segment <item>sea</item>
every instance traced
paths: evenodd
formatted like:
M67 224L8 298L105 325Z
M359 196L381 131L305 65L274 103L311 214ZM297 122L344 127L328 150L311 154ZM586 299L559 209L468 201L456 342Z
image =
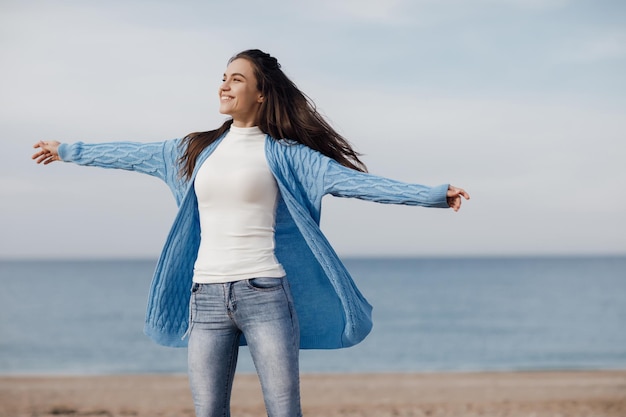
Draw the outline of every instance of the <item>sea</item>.
M344 350L301 350L301 372L326 373L438 372L626 369L626 256L565 257L386 258L345 258L344 262L360 289L373 306L374 327L372 333L359 345ZM0 375L84 375L186 372L186 349L158 346L142 333L148 290L155 264L154 260L110 260L0 260ZM241 373L254 373L254 367L246 347L241 349L237 371Z

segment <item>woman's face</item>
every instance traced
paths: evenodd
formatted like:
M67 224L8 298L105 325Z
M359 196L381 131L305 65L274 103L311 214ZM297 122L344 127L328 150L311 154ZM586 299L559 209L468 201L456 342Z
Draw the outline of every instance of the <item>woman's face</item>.
M239 58L233 61L229 64L224 74L223 81L218 91L220 102L219 113L230 115L233 119L233 124L238 127L251 127L256 125L256 119L258 111L263 100L263 96L257 88L257 81L252 64L248 60Z

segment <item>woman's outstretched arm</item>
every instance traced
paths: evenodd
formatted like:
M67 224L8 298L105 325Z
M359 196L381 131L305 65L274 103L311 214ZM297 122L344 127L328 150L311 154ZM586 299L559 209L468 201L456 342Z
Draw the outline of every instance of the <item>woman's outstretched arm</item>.
M451 208L456 211L460 210L462 199L470 199L469 194L463 189L447 184L431 187L418 184L407 183L356 171L341 165L332 159L328 164L324 178L325 192L338 197L344 197L357 198L381 203L415 205L430 207Z
M34 144L36 151L31 158L37 163L46 165L56 161L72 162L79 165L132 171L150 175L159 178L167 183L179 202L185 188L184 183L179 177L177 166L179 140L169 140L162 142L145 143L135 142L108 142L92 144L80 142L69 144L52 141L40 141Z
M39 164L47 164L57 161L70 162L79 165L132 171L146 174L160 178L168 183L173 183L177 176L178 140L148 143L132 142L117 142L89 143L77 142L70 144L53 141L39 141L33 147L39 150L31 157Z

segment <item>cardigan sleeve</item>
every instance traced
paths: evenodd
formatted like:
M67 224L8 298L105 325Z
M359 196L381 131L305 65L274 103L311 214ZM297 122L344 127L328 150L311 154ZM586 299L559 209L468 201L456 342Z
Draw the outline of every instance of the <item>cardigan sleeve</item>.
M177 147L180 140L168 140L170 141L148 143L130 142L111 142L95 144L89 144L81 142L60 145L58 151L60 159L66 162L71 162L80 165L132 171L147 174L161 179L171 186L177 182L178 173L176 169L178 156Z
M325 194L330 194L334 196L357 198L380 203L408 205L441 208L448 208L447 197L448 183L432 187L398 181L361 172L344 166L329 158L328 164L324 172L324 186Z

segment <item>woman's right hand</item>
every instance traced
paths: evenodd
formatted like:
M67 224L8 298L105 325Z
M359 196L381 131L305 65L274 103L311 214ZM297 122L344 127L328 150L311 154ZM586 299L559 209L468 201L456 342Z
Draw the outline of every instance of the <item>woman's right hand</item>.
M42 163L46 165L52 162L61 160L58 154L58 148L61 143L57 141L39 141L32 147L40 150L33 154L32 158L38 164Z
M447 193L447 202L450 208L452 208L455 212L459 210L461 206L462 198L469 200L470 198L469 194L464 190L460 188L449 185Z

